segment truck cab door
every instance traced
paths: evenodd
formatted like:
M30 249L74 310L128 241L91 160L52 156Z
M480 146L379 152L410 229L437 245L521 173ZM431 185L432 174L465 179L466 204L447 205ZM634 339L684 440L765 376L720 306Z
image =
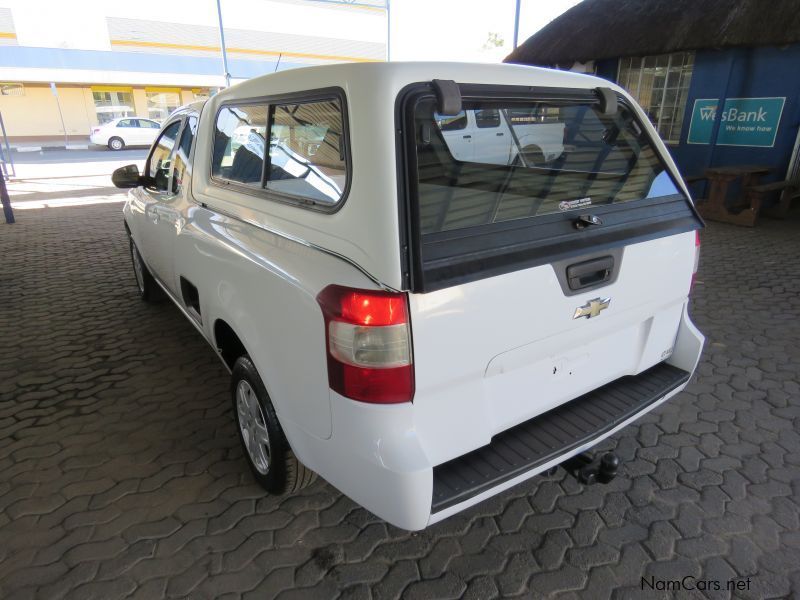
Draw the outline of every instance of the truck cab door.
M450 152L455 159L462 161L472 161L473 155L473 132L474 126L470 126L469 118L467 112L462 110L460 113L454 116L444 116L436 115L436 122L447 145Z
M475 126L472 140L474 149L472 158L475 162L508 166L513 142L511 133L505 122L501 120L500 111L495 108L474 110Z
M137 189L141 206L139 230L140 239L137 245L151 272L170 292L175 293L176 287L174 280L173 253L174 239L176 232L176 218L171 206L175 202L176 195L173 190L173 163L183 122L183 118L177 118L165 127L154 144L145 165L145 173L151 178L152 184Z
M171 244L168 257L172 265L172 282L175 294L182 302L189 315L197 321L202 322L197 288L192 281L183 278L182 263L176 259L181 255L179 236L186 226L191 210L190 185L192 170L191 158L193 146L197 131L198 117L190 114L185 120L173 157L170 184L172 194L169 200L162 203L160 209L169 223Z
M142 145L145 143L142 133L142 128L139 119L129 119L130 127L126 131L126 144L131 146Z

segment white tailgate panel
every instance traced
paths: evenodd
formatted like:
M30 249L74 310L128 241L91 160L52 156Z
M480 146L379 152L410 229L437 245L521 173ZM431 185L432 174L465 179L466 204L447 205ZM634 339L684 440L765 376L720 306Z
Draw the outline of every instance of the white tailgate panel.
M671 346L682 311L682 302L661 309L657 315L620 329L599 328L593 332L594 339L588 342L582 341L573 336L567 336L561 340L544 340L497 356L490 362L484 382L484 396L492 399L492 434L497 433L596 388L598 381L615 379L636 372L660 362L662 353ZM665 347L659 346L658 341L670 340Z
M695 233L690 232L626 246L617 279L613 284L568 297L563 293L552 266L544 265L425 294L410 295L416 386L414 403L415 426L432 464L440 463L488 443L495 434L624 375L635 374L665 359L674 343L693 269ZM572 319L575 309L596 297L611 298L610 306L595 318Z

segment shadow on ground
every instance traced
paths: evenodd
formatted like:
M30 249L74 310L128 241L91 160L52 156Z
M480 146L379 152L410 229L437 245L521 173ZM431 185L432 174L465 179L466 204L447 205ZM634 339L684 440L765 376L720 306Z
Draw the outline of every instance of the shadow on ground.
M582 489L569 477L537 478L420 533L408 533L387 525L320 480L297 497L267 498L247 474L232 424L226 372L208 346L173 306L146 306L136 298L119 204L19 211L17 225L0 225L0 464L0 598L142 598L167 597L432 598L573 595L642 597L642 577L669 580L690 576L721 581L750 576L750 588L736 597L761 598L800 595L800 388L800 223L766 221L755 230L712 224L705 232L701 266L692 315L709 340L698 373L686 392L604 443L624 458L624 473L610 485ZM728 598L730 593L711 592L705 597Z

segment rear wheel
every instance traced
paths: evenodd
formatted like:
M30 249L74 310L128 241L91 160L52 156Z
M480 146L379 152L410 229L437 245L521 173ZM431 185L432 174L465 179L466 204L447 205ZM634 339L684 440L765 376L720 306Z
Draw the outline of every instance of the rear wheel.
M136 282L140 297L144 301L153 303L160 301L163 297L163 292L155 280L144 262L132 237L129 237L129 245L132 263Z
M521 153L523 157L517 156L517 164L520 165L525 164L529 166L542 166L546 164L545 156L541 148L535 145L524 146Z
M295 492L307 486L316 479L316 474L301 463L293 453L286 440L265 387L254 365L248 356L243 356L237 359L232 372L231 391L234 414L243 450L253 476L258 484L270 493L279 494Z
M117 137L112 137L108 142L108 147L112 150L116 151L121 150L125 148L125 142L121 138Z

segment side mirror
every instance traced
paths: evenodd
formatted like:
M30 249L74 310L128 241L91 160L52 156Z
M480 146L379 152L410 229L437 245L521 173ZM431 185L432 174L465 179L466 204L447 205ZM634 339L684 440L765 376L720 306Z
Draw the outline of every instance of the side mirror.
M141 177L137 166L132 164L118 168L112 174L112 181L115 186L119 188L134 188L143 185L143 178Z

